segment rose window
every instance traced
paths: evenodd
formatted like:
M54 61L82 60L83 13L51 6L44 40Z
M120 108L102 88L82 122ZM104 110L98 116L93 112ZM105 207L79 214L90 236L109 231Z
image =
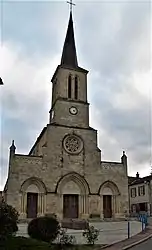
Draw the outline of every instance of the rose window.
M82 150L83 144L82 146L82 142L80 138L74 135L70 135L72 136L67 136L64 140L64 147L67 152L72 154L77 153L78 153Z

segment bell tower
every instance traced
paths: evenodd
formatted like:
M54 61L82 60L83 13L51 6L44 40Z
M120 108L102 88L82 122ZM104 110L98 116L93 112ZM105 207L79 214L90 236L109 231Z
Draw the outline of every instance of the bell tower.
M74 127L78 127L89 128L89 104L87 101L87 75L88 71L78 66L78 63L75 43L73 23L72 12L71 10L69 20L66 36L63 48L60 65L58 65L56 70L51 80L52 84L52 103L50 113L50 123L66 126Z

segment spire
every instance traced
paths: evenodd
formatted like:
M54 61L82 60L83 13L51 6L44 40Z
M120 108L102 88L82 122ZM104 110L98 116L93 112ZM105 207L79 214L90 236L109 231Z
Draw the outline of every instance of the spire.
M68 27L66 36L64 44L63 49L61 60L61 65L64 66L69 66L73 68L77 68L78 66L76 50L75 43L74 35L73 22L72 15L72 11L70 11L70 15Z
M127 157L125 153L125 151L123 151L123 154L121 158L121 162L125 165L127 166Z
M16 147L15 146L14 141L13 139L12 144L10 148L10 152L11 154L15 154Z

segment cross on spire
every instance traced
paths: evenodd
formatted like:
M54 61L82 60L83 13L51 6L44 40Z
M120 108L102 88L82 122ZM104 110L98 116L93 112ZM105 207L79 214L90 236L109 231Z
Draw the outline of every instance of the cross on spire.
M70 11L72 14L72 6L76 6L75 5L72 1L72 0L69 1L71 2L67 1L68 4L70 4Z

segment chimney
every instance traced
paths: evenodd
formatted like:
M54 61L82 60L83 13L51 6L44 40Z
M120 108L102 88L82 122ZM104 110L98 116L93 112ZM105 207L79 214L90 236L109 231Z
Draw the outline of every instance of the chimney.
M139 172L136 173L136 177L138 180L139 176Z

